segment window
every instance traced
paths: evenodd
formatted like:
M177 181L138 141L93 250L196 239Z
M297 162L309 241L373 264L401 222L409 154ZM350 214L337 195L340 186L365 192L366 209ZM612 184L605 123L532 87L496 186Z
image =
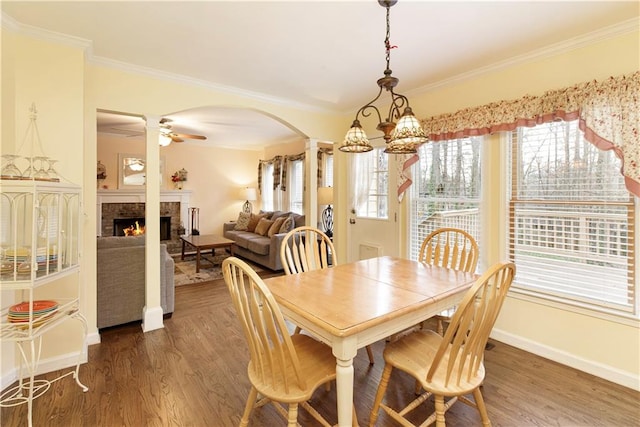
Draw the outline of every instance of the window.
M328 154L323 156L323 174L322 178L323 182L321 184L325 187L333 187L333 154Z
M383 148L375 148L374 150L354 156L356 161L354 171L357 178L354 180L356 201L356 212L359 217L386 219L388 218L388 159L389 155L385 154Z
M303 194L304 195L304 160L289 161L289 170L288 174L289 178L289 182L287 187L289 194L289 210L299 214L304 214Z
M472 137L438 142L430 142L421 146L418 153L420 159L414 167L413 179L414 183L411 187L411 205L409 256L413 259L417 259L420 247L427 235L436 229L444 227L452 227L466 230L480 243L479 215L481 182L481 151L482 137Z
M262 210L267 211L275 211L274 200L274 163L262 163L261 170L262 174L261 187L261 200Z
M576 121L548 123L531 128L520 128L512 134L510 149L511 181L509 199L509 256L517 264L517 274L513 287L521 292L598 310L619 313L635 313L634 223L636 214L633 197L625 188L620 161L612 151L603 151L585 141Z

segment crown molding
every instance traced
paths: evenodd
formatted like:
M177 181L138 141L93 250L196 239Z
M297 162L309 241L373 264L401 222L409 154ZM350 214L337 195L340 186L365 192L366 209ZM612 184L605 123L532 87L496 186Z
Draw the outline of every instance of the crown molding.
M326 113L331 111L317 107L282 98L274 97L264 94L250 91L235 87L218 84L212 82L194 78L187 76L168 72L152 68L132 64L103 57L91 55L87 57L87 62L95 65L115 69L126 72L189 85L196 86L229 94L236 95L268 103L309 111L322 112Z
M17 33L41 40L55 43L77 48L83 49L86 54L90 54L92 49L92 41L85 39L64 34L21 23L17 21L3 12L1 14L1 20L2 26Z
M86 63L116 69L126 72L142 75L168 81L195 86L244 97L267 103L308 111L324 113L335 113L335 111L290 100L271 96L234 87L222 85L186 76L146 67L136 65L103 57L93 55L93 41L20 23L5 13L1 12L1 21L2 26L21 34L42 40L83 49L85 53Z
M79 48L84 50L86 62L96 65L173 82L195 86L282 106L307 111L323 113L337 113L332 110L230 86L223 85L186 76L123 62L93 55L93 41L43 29L20 23L3 12L0 12L1 26L13 31L42 40ZM418 95L476 78L483 75L528 62L553 56L609 39L633 32L637 32L640 27L640 22L636 19L631 19L539 49L444 79L406 92L406 95ZM350 109L340 114L350 114Z
M501 61L495 63L488 66L480 67L474 70L456 75L406 92L407 95L417 95L421 94L476 78L483 75L521 64L558 55L606 40L630 33L639 31L640 27L640 22L636 19L630 19L620 23L605 27L586 34L568 39L558 43Z

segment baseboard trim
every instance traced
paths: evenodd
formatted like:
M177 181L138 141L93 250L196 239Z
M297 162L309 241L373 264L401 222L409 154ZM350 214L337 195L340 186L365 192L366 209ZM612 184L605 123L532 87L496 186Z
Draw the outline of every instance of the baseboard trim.
M158 306L154 307L149 307L145 306L143 310L143 317L142 328L145 333L153 330L160 329L164 327L163 320L163 311L162 307Z
M69 353L40 361L34 376L35 376L59 370L76 368L75 367L80 356L80 365L88 362L86 345L81 354L79 352ZM18 380L18 376L19 366L16 366L0 378L0 390L4 391L8 387L10 386Z
M494 328L491 334L491 338L504 343L531 353L587 373L623 386L627 387L636 391L640 391L640 378L632 373L625 371L587 359L582 358L572 354L531 340L525 339L519 336Z
M86 341L87 345L92 345L99 344L101 341L99 332L95 331L97 332L92 332L87 334Z

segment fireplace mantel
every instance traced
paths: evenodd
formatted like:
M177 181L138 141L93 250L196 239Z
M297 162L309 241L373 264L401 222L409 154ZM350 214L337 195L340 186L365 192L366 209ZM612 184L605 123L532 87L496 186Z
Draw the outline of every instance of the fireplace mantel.
M144 189L137 190L130 190L98 190L96 199L97 229L97 236L101 236L102 232L101 228L102 220L102 204L115 203L144 203L146 197ZM191 190L162 190L160 193L160 202L176 202L180 203L180 221L184 224L187 234L190 234L190 224L188 220L189 216L188 214L191 194Z

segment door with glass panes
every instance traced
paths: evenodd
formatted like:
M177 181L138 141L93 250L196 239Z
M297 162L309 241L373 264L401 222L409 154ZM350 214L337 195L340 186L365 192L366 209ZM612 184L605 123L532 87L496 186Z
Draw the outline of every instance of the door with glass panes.
M389 171L395 169L395 155L384 154L384 146L367 153L350 154L349 165L349 197L348 238L348 262L385 255L390 256L399 256L398 201L396 195L396 174Z

